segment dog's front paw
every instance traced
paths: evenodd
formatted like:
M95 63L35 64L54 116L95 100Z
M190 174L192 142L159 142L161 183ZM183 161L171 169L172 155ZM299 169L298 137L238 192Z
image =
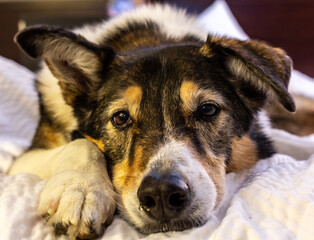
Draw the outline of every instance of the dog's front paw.
M86 239L94 237L101 234L103 223L111 223L116 206L115 201L115 195L111 183L107 180L99 176L90 175L83 172L72 170L66 170L56 175L49 179L40 195L38 210L42 217L46 220L47 224L52 226L57 234L63 234L67 235L72 239L78 237L82 239Z

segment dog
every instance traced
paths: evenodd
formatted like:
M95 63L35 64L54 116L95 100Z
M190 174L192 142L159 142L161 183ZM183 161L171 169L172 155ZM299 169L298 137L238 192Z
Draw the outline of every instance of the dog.
M252 167L260 159L270 157L275 151L267 133L268 119L263 107L270 99L274 99L290 112L295 112L294 100L287 90L291 69L291 60L283 50L255 40L242 41L225 37L209 35L198 27L196 19L181 10L165 5L153 5L140 8L103 23L72 30L49 26L35 26L27 28L16 34L15 41L20 48L32 58L40 58L44 60L36 82L40 100L41 119L31 148L14 163L9 173L30 172L48 180L39 197L38 212L57 233L67 235L71 238L92 238L102 233L104 225L110 224L117 208L119 214L139 231L145 234L169 231L178 231L203 225L220 205L224 198L226 173L243 171Z

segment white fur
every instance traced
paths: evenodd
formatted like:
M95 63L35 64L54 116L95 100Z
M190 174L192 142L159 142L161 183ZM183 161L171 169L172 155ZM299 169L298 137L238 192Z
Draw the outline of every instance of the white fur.
M98 25L87 25L82 28L76 29L73 31L82 35L88 40L95 43L98 43L108 36L115 33L117 30L117 28L122 28L126 26L128 22L135 22L144 23L148 21L152 21L158 25L163 33L170 37L179 38L187 34L195 36L205 41L208 33L201 28L196 18L190 15L187 15L186 11L182 9L178 9L169 5L159 5L157 4L153 6L145 5L130 11L109 21L102 23Z
M270 119L268 115L265 110L262 110L258 112L257 116L257 120L259 127L260 125L263 132L266 136L270 137L271 133L271 128L272 130Z
M62 95L60 87L58 83L58 79L54 77L46 65L44 63L42 69L39 73L37 78L38 84L38 90L42 95L42 100L48 111L52 113L55 120L64 126L66 130L70 132L77 128L77 122L74 117L73 110L65 101Z

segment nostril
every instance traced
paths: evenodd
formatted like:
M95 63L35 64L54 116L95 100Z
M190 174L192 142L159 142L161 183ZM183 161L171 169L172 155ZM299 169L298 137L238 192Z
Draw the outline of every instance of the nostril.
M150 176L146 176L143 180L138 190L137 197L138 195L139 202L140 204L139 209L147 212L151 212L155 210L154 209L158 207L157 204L159 204L155 201L158 201L159 192L158 188L155 187L157 183L156 179Z
M171 208L178 209L183 208L188 200L188 198L186 194L178 193L173 193L169 196L168 201L168 206Z
M145 196L142 202L141 200L141 206L147 208L151 208L155 207L156 203L154 199L152 199L154 198L150 196L146 196L146 198Z

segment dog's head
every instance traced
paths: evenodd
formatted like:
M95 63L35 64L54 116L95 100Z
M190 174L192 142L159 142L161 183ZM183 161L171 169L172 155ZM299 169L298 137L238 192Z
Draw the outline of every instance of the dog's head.
M240 41L223 37L208 37L207 42L175 43L168 45L116 53L110 46L96 45L73 33L59 28L35 27L24 30L16 38L17 43L33 58L42 57L60 84L65 101L72 106L79 123L79 130L89 139L95 142L104 153L111 166L113 184L120 197L118 206L122 216L142 232L147 233L171 230L180 230L199 225L204 223L223 198L226 171L238 171L252 166L259 156L259 149L249 134L256 116L270 94L276 97L281 104L291 111L295 109L294 103L287 90L290 74L290 60L281 49L272 48L263 43L255 41Z

